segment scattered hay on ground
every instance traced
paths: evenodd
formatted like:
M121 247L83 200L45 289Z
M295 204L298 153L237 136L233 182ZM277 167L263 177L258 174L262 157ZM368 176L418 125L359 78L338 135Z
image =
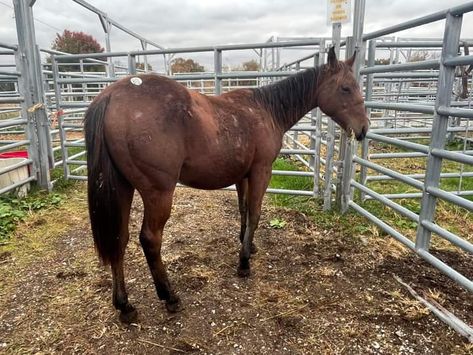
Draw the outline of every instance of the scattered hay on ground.
M343 235L335 229L321 229L302 213L265 205L256 239L259 251L252 260L252 276L245 280L237 276L239 218L235 195L225 191L211 192L177 189L172 218L166 227L163 254L170 278L183 301L183 311L169 315L157 297L137 237L142 217L141 201L136 198L132 210L131 237L126 258L126 279L131 301L139 310L139 321L129 326L121 325L111 303L111 273L99 266L93 247L88 224L84 189L70 195L69 201L58 209L42 212L18 228L17 235L7 250L0 251L0 350L9 353L75 353L86 354L105 353L164 354L197 353L302 354L325 353L363 354L368 353L467 353L473 349L463 339L434 317L394 280L393 274L398 275L420 293L426 292L466 322L473 323L473 304L468 293L410 253L406 253L391 239L383 236ZM455 268L471 277L471 259L443 254ZM288 222L283 229L272 229L269 223L274 217Z

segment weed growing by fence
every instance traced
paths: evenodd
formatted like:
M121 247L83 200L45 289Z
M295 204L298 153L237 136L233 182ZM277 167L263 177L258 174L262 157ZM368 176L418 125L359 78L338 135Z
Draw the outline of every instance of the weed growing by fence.
M15 230L17 225L36 211L50 208L54 208L61 204L65 199L65 194L56 192L48 194L40 191L36 191L23 198L19 198L13 195L8 195L0 197L0 242L8 239Z

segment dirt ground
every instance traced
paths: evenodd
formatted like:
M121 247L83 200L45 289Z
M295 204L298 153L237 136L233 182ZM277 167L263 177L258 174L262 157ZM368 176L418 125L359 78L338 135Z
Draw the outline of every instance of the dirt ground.
M256 240L259 251L252 259L252 275L246 280L237 276L239 218L236 197L232 192L211 192L177 189L172 216L166 228L163 250L171 281L181 297L183 308L178 314L168 314L156 295L137 236L142 216L141 201L135 198L131 223L132 235L126 255L126 280L131 301L138 309L139 319L136 324L122 325L111 303L111 273L99 265L93 247L88 224L84 189L80 188L61 207L34 215L20 227L10 245L5 246L0 254L0 353L75 354L168 354L191 353L216 354L367 354L472 354L473 347L419 304L392 276L397 275L419 293L434 298L468 324L473 324L473 304L471 295L387 237L368 238L362 235L344 236L337 229L321 230L306 216L298 212L273 207L266 201ZM441 256L468 277L472 278L471 257L452 255ZM270 228L269 221L275 218L288 222L283 229Z

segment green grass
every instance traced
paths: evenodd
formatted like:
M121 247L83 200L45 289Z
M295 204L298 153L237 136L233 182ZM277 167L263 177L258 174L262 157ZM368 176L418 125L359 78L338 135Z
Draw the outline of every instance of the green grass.
M459 207L438 199L436 209L435 222L446 229L468 239L473 229L473 217L471 213ZM412 239L414 240L417 224L409 219L402 216L378 202L373 200L361 203L364 208ZM426 170L427 157L420 158L386 159L378 159L373 162L404 174L424 174ZM393 180L368 182L368 187L381 194L395 194L416 192L420 191L406 184ZM447 191L466 190L473 190L473 178L463 177L460 184L460 178L440 178L440 188ZM469 172L473 171L473 167L448 160L443 160L441 169L442 173L450 173ZM415 199L397 199L393 201L419 215L421 208L421 198ZM396 147L375 143L370 151L377 152L400 152L404 150ZM446 145L446 150L463 150L463 141L455 140ZM428 139L419 139L414 142L429 145ZM445 243L440 240L441 247L446 247ZM473 196L464 197L473 201ZM377 173L369 171L369 175Z
M347 236L351 236L361 234L373 228L368 221L360 215L350 212L343 215L334 209L327 211L323 211L323 200L311 197L276 194L270 194L270 200L274 205L299 211L311 218L320 229L329 229ZM312 177L299 177L278 175L271 178L270 187L281 189L313 191L313 181ZM301 164L295 160L283 158L278 158L273 164L273 170L286 170L293 171L302 170Z
M17 112L0 112L0 120L5 120L14 118L19 116L20 115L20 111L15 111Z
M309 191L313 190L313 180L311 177L289 176L276 175L271 178L270 185L271 188L294 190L302 190ZM307 198L301 197L296 197L291 195L275 194L270 196L275 205L289 207L293 204L299 204L301 200L307 200ZM278 158L273 164L273 169L277 170L298 171L300 168L295 161L283 158Z
M426 156L421 158L381 159L374 160L375 163L386 167L404 174L425 173L427 162ZM369 187L378 192L383 193L401 193L418 192L418 190L398 181L392 180L383 181L370 182ZM473 190L473 178L464 177L460 183L460 178L442 178L440 187L447 191L454 191L459 188L462 190ZM443 160L442 165L442 173L473 172L473 166L464 165L453 161ZM404 150L394 146L381 143L375 143L372 147L371 151L376 152L403 152ZM446 145L446 150L463 150L463 141L457 139L450 142ZM428 139L418 139L413 141L420 144L429 145ZM472 149L471 145L466 149ZM373 174L373 171L369 171L369 174Z
M64 175L63 166L61 165L56 168L51 170L51 180L58 180L55 185L59 183L62 185L67 186L69 180L64 180ZM84 147L68 147L67 150L68 157L70 157L83 151L84 151ZM54 160L57 161L62 160L62 150L58 150L54 152ZM86 162L86 155L83 155L78 158L73 159L78 160ZM85 170L78 173L74 173L74 175L81 175L85 174ZM69 168L72 170L76 168L76 165L69 165Z
M35 212L47 209L56 208L64 202L68 200L68 196L78 183L76 180L64 180L61 167L51 170L51 179L55 181L53 192L49 193L40 189L33 184L31 189L26 197L20 198L13 193L5 194L0 196L0 243L10 238L14 232L18 224L34 214Z
M54 208L63 202L66 198L65 191L61 192L48 193L43 191L33 190L25 198L19 198L12 194L4 195L0 197L0 242L10 238L10 237L15 230L17 225L38 210Z
M373 234L380 235L386 234L376 228L365 218L353 212L342 215L335 209L323 212L321 199L288 195L271 195L270 198L273 204L279 206L297 210L311 217L319 228L336 230L345 235ZM438 224L454 233L464 236L469 236L473 230L473 215L464 209L439 200L437 206L435 219ZM375 200L369 200L361 202L358 190L355 198L356 202L362 205L365 209L413 240L418 226L415 222L401 215L390 208ZM376 162L403 173L425 173L425 158L410 158L408 159L393 159L384 161L380 160ZM313 187L313 181L310 177L273 176L270 186L274 188L311 191ZM416 192L420 192L409 185L393 180L369 182L368 186L379 193L384 194L390 193L394 194ZM301 164L294 160L286 159L276 159L272 169L285 170L301 170ZM396 199L395 202L417 214L421 211L421 199ZM441 188L448 191L457 190L459 178L446 178L441 180ZM449 161L444 161L441 172L459 172L462 165ZM463 178L462 185L462 190L473 190L473 178ZM441 240L437 242L433 239L434 247L450 248L449 244ZM473 171L473 166L463 166L464 171ZM385 151L388 147L376 147L378 151ZM400 151L391 147L389 151Z

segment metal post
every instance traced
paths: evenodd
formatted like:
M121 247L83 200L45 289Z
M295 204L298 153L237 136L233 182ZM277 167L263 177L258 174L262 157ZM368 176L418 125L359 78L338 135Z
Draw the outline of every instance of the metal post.
M82 99L84 102L87 101L87 95L86 97L87 89L87 84L83 83L81 85L82 90L84 94L83 99ZM84 63L83 59L80 59L79 64L80 62L80 72L83 77L84 77L85 72L84 71Z
M351 181L355 172L355 166L353 163L353 157L355 156L357 149L357 143L354 139L350 139L347 137L345 131L341 135L345 137L344 142L344 146L340 145L340 152L344 151L341 177L341 187L340 202L341 212L344 213L349 209L349 203L353 198L353 189L351 186ZM348 54L352 54L354 49L357 53L353 69L356 78L359 84L362 85L360 70L365 57L365 43L362 39L365 7L365 0L357 0L355 3L353 37L353 49L347 48Z
M343 210L341 202L342 201L342 197L343 183L346 183L343 179L345 170L344 167L345 154L347 153L347 146L349 138L346 133L342 129L340 136L339 150L339 154L337 164L339 168L337 172L336 184L335 197L336 204L338 208ZM346 41L345 50L345 58L348 59L352 55L354 51L355 45L353 37L347 37Z
M106 47L106 52L109 53L111 52L111 48L110 33L112 28L112 24L111 23L106 16L102 15L103 14L98 14L100 20L103 27L105 33ZM108 57L107 75L110 77L115 77L115 72L113 63L113 59L112 57Z
M215 48L214 53L214 62L215 82L215 89L214 91L215 95L220 95L222 91L222 80L219 76L222 72L222 51Z
M335 141L335 124L331 118L328 118L328 123L327 136L326 140L327 142L325 170L324 198L323 210L325 211L331 209L332 189L332 181L334 161ZM341 23L334 23L332 26L332 43L335 47L335 53L338 59L339 57L340 49L341 27Z
M148 66L147 55L143 55L143 59L144 69L145 72L148 72ZM143 40L140 40L143 51L146 51L147 49L147 42ZM134 58L135 60L136 63L136 58ZM135 62L135 66L136 68L136 64ZM130 73L131 75L131 72Z
M455 71L455 67L450 67L443 64L445 59L456 56L458 52L458 44L460 39L462 20L462 15L457 16L447 13L440 64L437 95L435 105L436 113L439 107L449 107L451 102L451 94L453 87ZM421 210L419 216L420 223L418 225L416 237L416 250L428 250L430 245L431 231L426 228L421 224L424 222L432 222L434 216L436 204L436 197L426 191L430 188L439 186L442 161L441 157L429 154L427 164L426 176L424 182L424 189L421 204ZM445 145L448 125L448 116L442 115L435 113L433 121L431 143L430 141L429 152L433 149L443 149Z
M137 73L136 66L136 56L128 54L128 71L129 75L134 75Z
M316 149L316 142L315 138L319 132L317 131L310 131L310 150L314 152L314 155L311 155L309 162L309 166L313 171L314 176L313 177L313 189L314 197L316 197L318 193L319 189L318 183L319 183L318 171L316 169L316 159L320 165L320 160L319 153ZM310 116L310 125L315 128L317 119L317 112L318 108L316 108L311 111ZM320 59L320 53L314 54L314 67L318 67Z
M354 67L354 72L356 76L357 81L361 84L361 77L360 72L361 66L364 62L365 58L365 54L366 42L362 40L364 24L365 8L365 4L366 0L355 0L354 17L354 21L353 36L355 43L355 50L358 52L355 60Z
M322 193L319 188L320 180L320 170L321 162L320 158L321 150L321 141L322 119L322 113L319 107L316 110L316 119L315 124L316 126L314 148L315 152L314 159L314 195ZM324 64L325 60L325 42L323 39L320 44L318 58L317 63L319 66Z
M35 34L32 7L35 1L31 1L13 0L18 39L17 64L21 72L20 85L24 101L22 104L22 114L28 121L28 135L31 141L29 149L33 162L33 172L36 176L38 185L42 188L50 190L52 187L49 170L53 162L49 124L45 104L43 89L41 81L41 61L38 49L35 42Z
M263 61L263 49L260 49L258 54L259 58L259 73L264 72ZM261 78L257 78L257 87L259 87L263 85L263 78L259 77Z
M64 179L68 179L70 174L70 170L68 164L68 153L66 145L67 141L67 135L64 126L63 117L59 113L61 110L62 103L61 94L61 87L59 83L58 84L59 74L58 65L55 56L51 54L52 71L56 102L56 108L58 124L59 133L60 137L61 151L62 158L63 170Z
M375 65L376 44L376 40L369 40L368 61L367 66L371 67ZM372 98L373 84L373 74L367 74L366 86L365 91L365 100L369 102ZM367 137L362 143L361 154L362 158L366 160L368 159L369 149L369 140ZM360 168L360 183L364 186L366 185L367 177L367 167L363 165ZM362 202L365 198L365 193L361 190L360 194ZM367 109L367 114L369 118L371 109Z
M164 74L165 72L167 76L171 75L169 62L168 61L167 55L165 54L163 54L164 72ZM155 70L157 71L158 69L156 68Z

